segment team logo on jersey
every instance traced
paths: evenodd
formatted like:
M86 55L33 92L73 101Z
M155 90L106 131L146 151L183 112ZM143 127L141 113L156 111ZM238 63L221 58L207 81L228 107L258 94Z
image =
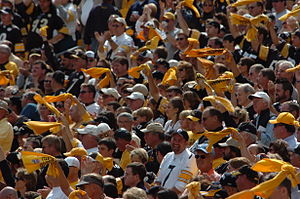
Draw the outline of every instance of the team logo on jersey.
M7 31L12 31L12 29L13 28L9 27L8 26Z
M47 15L50 19L52 16L52 14L50 13Z

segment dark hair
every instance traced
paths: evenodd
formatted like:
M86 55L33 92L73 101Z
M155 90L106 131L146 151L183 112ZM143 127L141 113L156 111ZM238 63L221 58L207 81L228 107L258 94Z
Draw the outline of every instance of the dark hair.
M111 102L110 102L106 105L111 106L112 106L114 111L115 111L120 107L122 106L117 102L115 101Z
M203 111L208 111L210 116L217 116L218 119L221 123L224 119L224 118L221 112L217 109L211 106L209 107L208 107Z
M178 119L180 112L184 110L183 102L181 98L179 97L174 97L170 100L170 104L171 103L173 107L178 109L177 114L177 119Z
M98 144L99 145L103 145L107 146L108 150L112 150L111 149L115 150L117 147L116 148L116 143L114 139L109 137L107 137L102 139L101 139Z
M155 68L156 67L157 69L157 64L162 65L167 69L169 69L170 66L167 60L163 58L159 58L156 62Z
M58 83L62 85L64 85L65 75L62 71L58 70L54 72L52 76L53 79Z
M146 175L146 169L144 165L145 164L143 164L139 162L134 162L129 164L128 163L127 168L131 168L133 176L134 175L139 175L140 181L144 181L143 180Z
M256 73L259 73L263 68L264 70L264 66L261 64L255 64L250 67L253 68Z
M200 103L200 99L198 95L196 95L198 94L192 91L187 91L185 92L184 92L183 96L183 100L184 100L188 101L191 107L190 107L193 111L193 109L197 109Z
M297 115L299 115L300 107L298 103L293 101L287 101L283 103L282 104L282 105L287 104L289 109L289 112L293 112L296 111L297 113Z
M49 145L52 146L54 146L57 151L57 152L61 152L61 141L58 136L54 135L48 135L42 139L42 143L45 142Z
M163 142L159 144L158 143L157 150L159 152L164 156L168 153L172 151L172 148L170 143L166 141Z
M122 65L126 65L128 70L129 64L128 59L126 57L122 56L115 56L112 61L112 62L116 62Z
M265 68L260 71L262 73L263 77L266 77L273 82L275 81L276 77L274 72L275 71L270 68Z
M158 185L154 186L153 186L148 190L147 191L147 195L151 195L153 198L157 198L157 195L159 191L164 190L164 188Z
M212 37L208 40L210 40L214 41L215 45L218 46L220 47L218 48L223 48L223 42L221 38L217 37Z
M104 184L103 190L106 196L107 195L109 197L114 198L118 198L118 192L117 188L114 184L110 183L106 183L108 184Z
M275 83L277 84L281 84L284 91L288 90L289 92L289 97L291 97L293 92L293 88L292 84L286 79L285 78L281 79L277 79Z
M98 117L105 116L108 120L108 121L104 123L107 123L110 127L110 128L115 130L116 129L118 128L117 123L117 121L115 117L114 113L113 113L109 111L101 111L98 116Z
M288 149L288 143L285 141L281 139L279 139L270 143L269 148L273 147L274 153L277 153L284 161L289 162L290 160Z
M180 94L181 96L182 92L183 91L179 88L181 87L176 86L169 86L171 87L167 88L166 92L175 92L176 94Z
M168 56L168 52L166 48L162 46L157 47L154 51L153 54L157 54L159 58L161 58L166 59Z
M95 97L96 93L96 89L94 85L83 83L82 85L81 83L81 88L88 88L89 92L92 92L94 97Z
M39 64L40 65L42 70L45 70L45 74L49 72L53 72L53 70L45 61L41 60L37 60L32 64L35 65Z
M157 198L160 199L178 199L178 195L173 191L168 189L166 190L162 190L157 193Z
M292 185L291 181L287 178L286 178L280 183L279 187L285 187L287 189L288 195L291 199L291 193ZM263 178L264 182L270 180L274 178L278 173L270 173L266 175Z
M26 139L27 142L31 142L33 146L32 145L33 149L37 148L41 148L41 140L39 136L31 136L27 138Z
M233 34L227 34L223 37L223 41L225 41L225 40L230 42L234 42L235 40L233 36L231 35Z
M255 65L255 60L253 58L247 57L242 57L239 62L240 65L246 65L247 67L248 72L250 68L254 63Z

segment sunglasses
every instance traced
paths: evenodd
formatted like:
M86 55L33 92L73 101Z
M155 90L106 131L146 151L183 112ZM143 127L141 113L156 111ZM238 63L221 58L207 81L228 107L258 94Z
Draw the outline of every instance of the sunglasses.
M185 40L187 38L176 38L176 42L177 41Z
M197 159L202 158L200 159L205 159L207 157L204 155L197 155L196 153L195 158Z
M203 6L208 7L213 7L213 5L211 4L205 4L204 2Z

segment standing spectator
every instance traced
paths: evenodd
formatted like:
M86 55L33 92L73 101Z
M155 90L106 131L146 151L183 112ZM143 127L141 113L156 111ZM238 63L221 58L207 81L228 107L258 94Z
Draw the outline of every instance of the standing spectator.
M12 144L14 135L12 125L8 122L7 118L8 114L8 105L5 101L1 100L0 103L0 123L1 127L0 136L0 146L5 154L10 151Z

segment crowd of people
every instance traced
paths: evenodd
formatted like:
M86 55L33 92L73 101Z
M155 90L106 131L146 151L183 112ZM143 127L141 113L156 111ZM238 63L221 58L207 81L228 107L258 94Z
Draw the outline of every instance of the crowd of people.
M113 198L136 199L226 199L300 199L300 194L300 107L299 103L300 81L300 9L298 1L287 0L89 0L0 0L0 199L38 199L105 199Z

